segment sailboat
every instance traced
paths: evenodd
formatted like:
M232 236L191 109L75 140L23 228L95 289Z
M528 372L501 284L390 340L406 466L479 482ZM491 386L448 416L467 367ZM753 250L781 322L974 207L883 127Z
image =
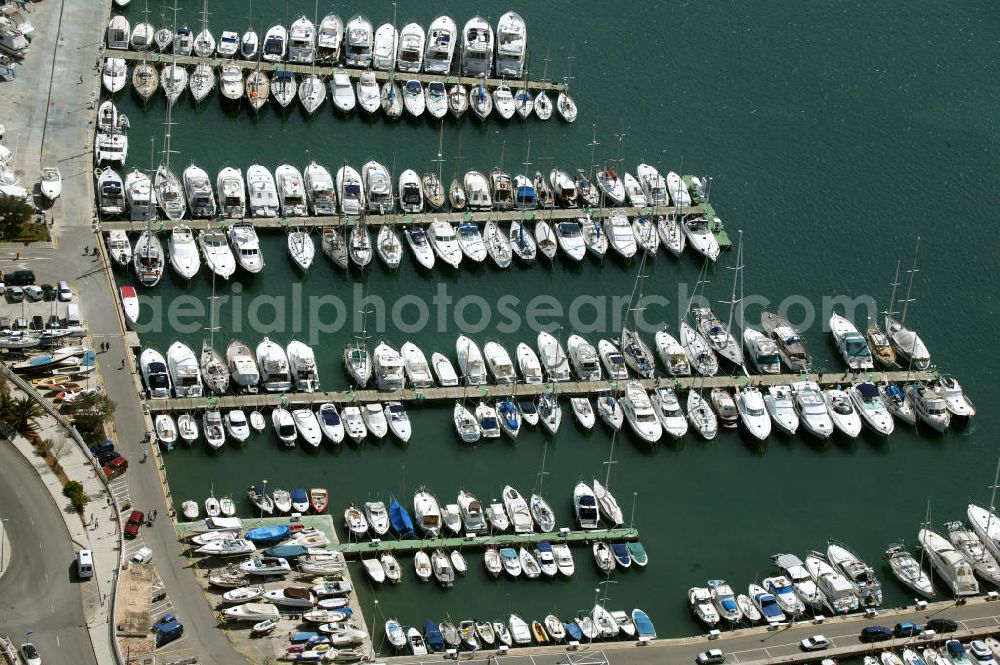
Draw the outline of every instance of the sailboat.
M151 220L154 215L152 209L152 197L149 198L150 213L146 217L145 229L139 236L131 253L134 267L137 277L143 286L151 287L158 284L163 275L165 263L163 249L155 233L151 228ZM169 129L167 134L169 138Z
M918 334L905 326L906 316L909 305L913 301L911 297L914 276L917 271L916 260L921 238L918 235L914 255L913 264L909 272L909 278L906 296L902 302L903 308L898 320L893 316L896 312L886 312L885 325L889 340L901 360L907 363L908 367L919 370L927 370L930 365L930 354Z
M213 277L213 290L210 302L210 314L209 339L203 341L200 357L200 365L203 379L209 390L216 394L222 394L226 392L229 385L230 375L228 367L222 356L214 349L214 334L217 329L215 325L215 314L216 310L215 303L216 298L215 291L215 282Z
M361 335L353 342L347 345L343 355L345 366L349 374L359 387L365 387L371 378L372 370L371 356L367 349L366 323L367 315L367 308L362 313L362 328Z
M743 300L736 300L736 290L738 281L742 284L743 255L742 244L742 231L740 231L738 247L731 298L729 302L730 309L728 324L723 324L709 307L697 308L692 311L698 330L703 334L709 345L714 351L737 367L741 367L745 364L741 345L737 337L731 333L733 317L737 303Z

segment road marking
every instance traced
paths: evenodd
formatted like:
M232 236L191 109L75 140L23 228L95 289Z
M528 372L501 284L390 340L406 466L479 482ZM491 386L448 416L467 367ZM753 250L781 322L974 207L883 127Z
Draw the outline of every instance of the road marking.
M60 639L58 633L56 635L56 639L57 647L61 647L61 644Z

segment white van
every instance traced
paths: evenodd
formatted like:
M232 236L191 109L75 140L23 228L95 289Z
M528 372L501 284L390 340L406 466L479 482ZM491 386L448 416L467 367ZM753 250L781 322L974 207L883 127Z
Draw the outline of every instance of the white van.
M67 327L80 326L81 324L79 305L74 303L67 304L67 310L66 323Z
M92 551L88 549L82 549L77 554L77 559L76 561L78 576L84 580L92 578L94 573L93 568L93 564Z

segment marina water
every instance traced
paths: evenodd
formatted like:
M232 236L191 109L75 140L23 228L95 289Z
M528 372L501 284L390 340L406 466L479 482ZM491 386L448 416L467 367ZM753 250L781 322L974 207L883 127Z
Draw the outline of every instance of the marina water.
M711 199L731 232L745 231L745 292L779 304L792 295L813 305L818 316L803 336L820 372L843 368L823 324L823 297L872 295L885 309L897 257L909 264L917 234L924 238L907 321L920 332L940 370L957 376L980 410L971 426L939 436L899 425L890 439L834 437L828 442L774 435L761 447L730 431L707 444L694 434L650 448L622 434L616 438L610 484L629 519L632 515L651 560L646 570L619 572L603 587L586 549L574 550L578 570L572 580L494 581L485 574L478 551L469 551L470 571L450 592L416 582L410 559L404 559L404 585L371 590L359 568L353 572L369 621L378 626L389 616L420 626L424 618L570 615L593 606L596 588L610 609L644 607L664 637L700 632L686 607L686 588L722 576L739 592L771 571L771 554L823 549L828 538L842 539L878 570L889 607L911 600L879 559L887 543L904 538L912 550L929 498L935 524L963 517L969 499L986 504L998 449L993 312L998 264L990 226L1000 185L996 16L986 0L949 5L920 0L900 8L859 3L699 3L630 7L586 0L514 6L528 21L530 78L540 78L547 53L549 79L572 74L571 90L581 109L577 123L445 121L443 179L450 182L460 145L462 169L488 170L501 161L510 172L520 171L530 139L532 169L589 167L595 127L597 163L613 165L623 138L626 171L642 161L685 173L712 176ZM396 494L407 507L421 484L447 503L464 487L486 502L510 482L527 496L537 481L547 440L540 430L466 448L457 442L448 406L409 406L415 435L405 447L389 441L321 450L283 449L269 431L213 456L204 445L178 446L165 457L175 500L233 493L246 511L245 486L266 478L271 487L327 486L336 523L348 502ZM224 166L324 163L329 168L376 159L393 169L437 170L438 123L426 118L397 122L338 117L329 102L311 119L294 104L284 115L268 103L257 118L247 106L225 107L217 91L197 109L186 92L173 112L172 165L177 173L193 160L213 175ZM428 301L444 287L451 298L517 296L523 322L531 297L543 293L567 304L582 296L629 296L640 262L557 261L503 271L487 266L420 272L409 254L395 274L374 262L362 277L341 273L321 255L304 278L291 266L281 234L261 233L266 269L256 280L237 272L241 290L219 283L218 296L238 296L244 323L255 295L343 296L350 317L354 285L390 304L409 294ZM564 423L546 453L544 492L563 525L571 525L571 489L579 479L605 478L613 438L600 423L588 434L577 429L564 402ZM702 266L691 254L675 260L662 250L646 267L643 291L669 300L646 311L647 320L665 319L673 331ZM161 149L165 100L160 92L145 106L127 90L115 101L132 120L129 167L148 168L149 136ZM372 343L414 341L428 355L438 349L453 358L458 329L452 306L441 331L434 320L416 333L367 321ZM475 11L496 20L506 3L400 3L397 21L428 23L441 12L463 21ZM353 333L345 327L314 342L324 389L347 388L340 355ZM188 293L207 303L213 288L205 268L189 286L170 272L153 293L170 300ZM212 31L246 29L248 6L231 0L209 4ZM709 300L729 300L733 251L707 270ZM519 340L533 344L537 330L499 331L497 311L484 330L471 329L475 340L499 339L511 353ZM176 338L198 349L207 319L186 334L167 330L142 335L143 343L164 350ZM263 28L314 12L313 3L265 4ZM233 333L233 300L221 302L217 350L236 335L254 345L264 332ZM362 8L375 25L392 19L392 3L379 1ZM270 337L281 342L309 337L288 323ZM180 21L200 27L200 3L188 3ZM756 325L761 307L748 298L747 320ZM604 331L583 333L591 341L615 335L609 323ZM345 20L362 7L340 4L335 9ZM131 21L141 20L141 1L126 10ZM150 2L151 22L160 23L160 3ZM479 321L478 308L468 307L467 321Z

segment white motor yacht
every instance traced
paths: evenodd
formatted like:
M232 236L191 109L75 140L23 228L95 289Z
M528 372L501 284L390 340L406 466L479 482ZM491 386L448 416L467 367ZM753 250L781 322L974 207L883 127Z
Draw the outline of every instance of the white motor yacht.
M468 385L486 385L487 379L486 366L481 352L477 344L473 340L461 334L456 341L456 354L461 374Z
M275 173L281 217L306 217L307 211L304 182L301 173L293 166L289 164L283 164L278 166Z
M776 343L760 332L748 327L743 332L743 343L752 365L759 374L779 374L781 370L781 360Z
M596 422L596 416L589 399L590 398L577 396L569 398L571 409L576 420L584 430L588 430L592 429Z
M450 360L443 354L439 352L434 352L431 357L432 367L438 383L442 387L450 387L457 386L459 382L458 376Z
M376 439L383 439L389 431L388 422L384 413L384 407L379 402L365 404L361 409L361 415L369 433L373 435Z
M791 581L792 589L799 600L810 608L814 612L822 610L825 602L825 597L800 558L793 554L775 554L773 559L777 568Z
M311 214L318 216L331 216L336 214L336 205L337 201L335 187L332 174L323 166L312 160L306 167L304 171L304 180L306 197Z
M246 215L245 185L242 173L239 169L231 167L225 167L218 174L216 183L219 205L219 211L222 217L233 219L243 219Z
M400 352L403 360L404 370L409 383L416 388L430 387L434 385L434 379L430 367L422 350L413 343L408 341L402 345Z
M132 247L128 239L126 232L121 230L112 230L107 234L106 244L108 253L117 266L123 268L127 268L132 259Z
M427 233L430 244L438 258L456 269L462 260L463 252L454 229L451 224L445 221L434 219L428 228Z
M829 389L822 392L829 414L835 427L847 436L854 438L859 435L862 427L862 420L854 406L851 399L845 391L837 389Z
M348 113L356 107L357 103L357 97L352 83L349 76L345 73L341 72L337 72L330 79L330 95L334 106L344 113ZM377 100L377 86L375 92Z
M497 77L519 79L523 76L526 57L526 25L522 17L515 12L509 11L501 16L497 24L496 37L496 73Z
M847 388L846 392L864 423L877 433L887 437L894 431L894 423L892 415L883 403L878 388L872 382L863 382Z
M638 247L632 227L623 211L611 210L605 222L606 234L610 247L623 258L628 259L636 254Z
M618 431L624 423L624 414L618 401L608 391L598 394L595 401L597 413L604 422L614 431Z
M568 358L561 343L550 333L541 330L538 335L537 340L538 354L548 379L553 382L570 381L570 367Z
M424 59L425 41L425 33L423 27L416 23L409 23L402 28L399 33L396 57L396 66L399 71L415 73L421 71Z
M596 178L596 183L600 190L603 201L606 206L620 206L625 205L626 201L625 187L615 170L609 168L598 172Z
M792 383L792 390L795 400L795 405L801 425L806 431L820 439L826 439L832 435L834 427L832 419L828 411L824 397L818 385L812 381L800 381Z
M688 244L697 252L712 261L716 261L721 251L717 238L711 229L708 220L700 215L684 220L681 226Z
M609 380L623 380L628 378L628 373L625 359L614 342L602 338L598 343L598 352L604 368L607 373Z
M124 182L125 201L129 212L129 220L134 221L152 221L155 217L155 202L152 189L152 183L149 177L137 169L133 169L126 176ZM101 202L101 213L110 212L102 205L105 200L104 193L100 188L105 184L99 179L98 186ZM113 256L119 264L127 264L131 257L131 249L126 237L125 246L129 246L129 257L124 262ZM102 178L105 173L116 173L111 169L107 169L101 173ZM116 193L120 198L121 190L117 189Z
M428 270L433 268L435 261L435 256L434 249L429 242L427 234L423 227L417 224L413 224L405 228L403 235L415 258L418 264Z
M443 82L435 80L428 83L425 93L426 109L431 116L437 119L443 118L448 113L448 97L446 88Z
M246 414L241 410L231 410L226 413L223 419L225 428L228 434L238 442L244 442L249 438L250 430Z
M182 175L188 208L192 218L215 218L216 210L215 199L207 173L198 166L191 164L184 171Z
M234 57L239 48L239 34L233 31L223 31L217 44L216 48L216 52L220 57L227 58Z
M335 14L328 14L320 21L316 42L316 53L315 58L316 62L327 64L332 63L338 63L340 59L342 44L344 37L344 26L340 17Z
M500 344L494 341L489 341L484 345L483 350L487 367L493 378L495 384L502 385L509 385L517 382L517 375L512 361L506 349Z
M971 418L975 415L976 411L975 407L972 402L967 396L961 386L955 378L951 377L945 377L940 379L936 387L936 391L945 401L948 410L953 416L966 419Z
M399 402L387 402L384 408L384 417L387 422L389 431L399 440L404 443L408 441L412 433L411 423L407 412L403 404Z
M851 370L857 370L874 369L874 364L869 347L864 337L853 324L843 316L832 313L829 323L837 348L845 362Z
M172 389L171 379L163 356L153 348L145 348L140 355L140 369L149 399L166 399L170 397Z
M258 384L260 380L260 372L253 354L248 346L240 341L234 340L227 346L226 357L232 382L236 384L240 390L256 394Z
M661 361L671 376L689 376L691 372L691 365L684 348L675 338L664 330L660 330L656 333L654 340L657 352Z
M250 212L253 217L277 217L280 206L275 181L270 171L261 165L254 164L247 169L247 187L249 195L249 202Z
M450 72L458 35L457 25L451 17L442 15L434 19L430 24L427 32L426 45L423 62L423 71L429 74L446 74Z
M930 529L922 528L918 533L918 541L928 556L932 568L945 582L952 593L956 597L977 595L979 591L979 584L975 577L973 568L960 552L956 550L948 540Z
M184 343L176 341L167 350L167 364L173 385L174 396L178 398L189 397L200 397L203 392L201 369L194 351Z
M741 389L737 389L736 405L739 412L741 422L746 430L758 440L763 441L771 434L771 420L766 409L764 400L759 389L753 386Z
M288 31L283 25L277 24L270 27L265 34L261 51L261 56L265 61L279 63L286 59L288 40Z
M797 414L791 388L786 385L768 386L768 394L763 397L764 403L771 418L779 430L789 435L794 435L799 427L799 418Z
M264 266L264 262L256 232L252 224L246 220L234 224L229 228L228 235L235 256L240 266L249 272L255 274L261 272Z
M434 538L440 534L443 523L439 503L431 493L422 487L414 496L414 521L416 525L427 537Z
M474 16L465 23L462 32L462 40L461 67L463 75L474 77L490 75L492 70L494 46L494 36L493 29L487 21L480 16Z
M946 401L934 391L921 383L915 383L906 387L906 394L913 406L915 414L922 422L938 432L942 432L949 427L951 420L951 414L948 409Z
M788 578L783 575L769 577L762 579L762 585L765 590L774 596L779 608L788 616L793 617L800 616L805 613L805 605L798 597L793 588L793 584Z
M688 421L681 408L679 401L673 388L662 386L654 389L650 399L651 405L662 425L665 432L673 439L678 439L684 436L688 430Z
M370 115L378 111L381 106L379 87L376 80L374 72L369 70L361 73L357 85L357 104Z
M345 434L345 429L338 410L333 403L324 403L319 408L317 412L317 420L320 428L325 437L336 446L343 441Z
M298 340L292 340L287 346L287 354L290 374L295 390L310 393L319 390L319 381L315 354L310 346Z
M662 425L655 412L648 396L640 383L633 380L625 383L625 390L621 403L625 418L633 432L640 438L648 443L656 443L661 438L663 431Z
M458 243L462 250L464 256L470 260L481 264L487 257L488 253L477 222L460 222L457 226L457 237Z
M207 229L199 232L197 242L207 267L220 277L227 280L236 270L236 260L223 232L216 229Z
M463 185L466 195L467 207L471 210L489 210L493 208L493 201L486 178L482 173L473 170L466 173L463 179Z
M294 447L297 436L297 431L293 417L289 411L281 407L277 407L272 410L271 418L275 433L286 447Z
M360 408L356 406L348 406L343 409L342 415L343 417L343 422L347 436L356 443L361 444L367 437L368 431L363 419Z
M389 391L402 389L405 385L405 376L402 359L398 351L383 341L378 344L373 352L373 367L379 390Z
M516 489L507 484L502 491L502 501L506 512L515 533L529 533L533 531L534 523L530 513L528 502L524 498Z
M395 68L397 57L397 31L395 27L392 23L384 23L378 27L375 31L373 39L372 58L372 67L377 70L388 71Z
M187 280L191 279L198 273L201 263L196 243L191 228L183 224L179 224L172 229L167 245L169 258L172 267L180 276Z
M345 164L338 170L336 175L337 191L339 195L342 214L350 215L359 215L363 211L365 203L365 194L362 178L353 167Z
M592 345L580 336L574 334L569 337L567 341L568 356L579 381L599 381L603 377L598 353Z
M823 596L826 609L833 614L845 615L859 609L859 601L852 583L840 573L833 568L823 555L817 552L813 552L806 557L804 565Z
M708 588L698 587L693 587L688 590L688 599L692 612L696 618L710 628L718 624L720 620L720 616L715 605L711 592Z
M256 349L256 359L261 375L261 379L266 390L273 392L283 392L291 390L292 385L287 356L285 350L265 336Z
M574 488L573 497L574 509L577 521L581 529L587 530L599 528L601 515L597 498L592 488L581 480Z
M570 258L575 261L581 261L587 252L587 248L580 223L575 220L567 220L556 223L554 229L560 249Z
M419 176L413 169L406 169L400 175L398 181L398 190L400 209L405 213L416 214L422 212L424 207L423 193Z
M314 62L316 54L316 29L314 23L305 16L301 16L291 23L288 35L288 45L287 54L289 62L297 63L310 64Z

